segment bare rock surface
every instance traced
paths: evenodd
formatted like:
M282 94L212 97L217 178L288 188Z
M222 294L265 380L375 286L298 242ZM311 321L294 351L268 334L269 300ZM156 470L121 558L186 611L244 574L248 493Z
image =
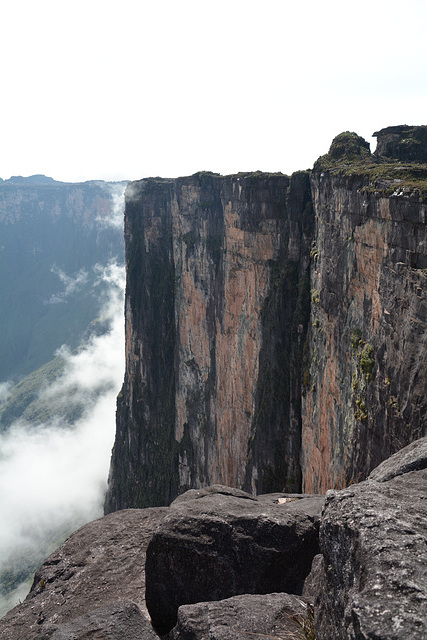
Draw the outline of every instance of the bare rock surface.
M316 627L319 640L373 639L378 640L424 640L427 636L427 469L423 468L425 459L425 439L410 445L378 467L368 480L340 491L331 491L327 494L320 532L320 543L324 558L323 574L320 579L319 597L316 603Z
M127 600L123 600L84 614L68 623L57 625L43 625L43 630L37 636L37 640L88 640L92 638L99 640L156 640L158 637L153 630L149 621L144 617L136 604Z
M167 508L150 508L142 510L123 510L87 524L76 532L55 552L45 562L36 573L32 589L24 602L13 609L0 620L0 640L38 640L49 631L55 640L94 637L104 640L115 640L114 629L115 621L129 617L129 623L139 631L144 627L144 634L151 632L142 621L149 621L144 598L145 582L144 575L145 551L152 533L167 513ZM98 630L98 635L80 635L69 626L75 620L75 629L90 629L100 625L101 619L105 620L104 635ZM147 635L133 635L124 633L121 637L138 640ZM131 601L125 605L116 603L124 600ZM110 607L111 615L106 614L106 608ZM118 606L114 616L111 608ZM135 605L139 612L135 612Z
M383 462L370 473L369 478L378 482L385 482L399 475L412 471L421 470L427 468L427 436L410 444Z
M302 630L302 625L309 622L309 612L306 601L296 596L280 593L273 593L265 595L243 595L237 596L217 602L203 602L195 604L181 606L178 611L178 621L170 636L171 640L248 640L248 636L278 638L283 639L300 637Z
M217 486L208 489L194 490L176 500L171 506L170 511L154 534L147 549L146 572L146 603L155 628L161 633L169 632L176 625L178 608L182 605L205 601L215 601L242 594L264 594L278 592L301 594L304 581L310 570L313 557L319 552L318 535L319 519L324 500L323 496L304 498L291 497L287 502L279 502L279 498L264 496L257 499L241 491ZM281 498L286 500L286 495L281 493Z

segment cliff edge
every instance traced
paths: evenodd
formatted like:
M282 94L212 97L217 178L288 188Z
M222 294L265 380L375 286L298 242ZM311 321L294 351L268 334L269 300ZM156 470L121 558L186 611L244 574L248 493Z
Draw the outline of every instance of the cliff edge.
M283 490L321 493L363 479L384 459L426 432L425 374L427 362L426 243L427 169L424 159L426 127L401 126L377 131L378 150L372 155L367 142L354 133L345 132L335 138L328 153L317 161L312 171L287 175L257 173L222 177L208 172L174 180L146 179L129 185L126 194L125 227L127 274L126 311L126 374L117 409L117 434L113 452L106 510L167 504L185 490L218 483L246 489L253 494Z

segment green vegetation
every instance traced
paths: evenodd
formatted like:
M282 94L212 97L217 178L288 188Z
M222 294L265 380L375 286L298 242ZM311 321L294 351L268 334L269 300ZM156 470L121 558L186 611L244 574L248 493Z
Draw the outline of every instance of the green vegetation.
M352 331L351 338L351 344L353 351L357 351L361 343L362 335L362 331L357 328Z
M366 381L369 382L374 376L374 369L375 363L374 354L374 350L371 344L367 343L363 347L360 359L360 367L365 376Z
M351 331L350 338L352 361L352 392L354 412L354 417L356 421L363 422L368 419L368 383L374 379L375 375L375 355L373 346L363 340L362 331L360 328L355 328Z
M193 250L196 242L196 235L194 231L187 232L189 233L184 234L182 238L186 245L188 250L189 251Z
M39 396L42 389L60 377L64 370L65 363L62 357L57 357L52 360L27 376L10 390L9 394L5 402L0 405L0 432L9 426L15 420L21 417L30 422L36 423L40 423L48 419L57 413L54 399L50 398L46 401L42 401Z
M362 189L367 192L378 192L388 196L405 192L412 192L427 193L427 164L400 161L393 158L372 155L369 150L369 144L362 138L355 133L345 131L334 139L328 153L317 160L314 166L314 171L327 172L339 176L356 176L361 178L363 182Z

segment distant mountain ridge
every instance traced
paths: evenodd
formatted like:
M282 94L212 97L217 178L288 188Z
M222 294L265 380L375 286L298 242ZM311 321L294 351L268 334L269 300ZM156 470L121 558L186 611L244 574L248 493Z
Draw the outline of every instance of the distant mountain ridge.
M93 287L98 275L94 266L104 265L113 260L124 263L124 247L121 214L118 210L118 201L122 195L126 182L114 182L93 181L82 183L60 182L41 174L28 177L16 176L0 181L0 382L25 376L51 360L60 346L65 343L71 348L76 347L85 331L96 318L100 307L101 289L94 296Z

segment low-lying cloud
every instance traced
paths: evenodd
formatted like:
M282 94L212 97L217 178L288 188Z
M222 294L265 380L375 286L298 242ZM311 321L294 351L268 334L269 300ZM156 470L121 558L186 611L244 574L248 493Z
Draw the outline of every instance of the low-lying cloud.
M74 293L80 289L88 282L88 273L86 270L82 269L73 276L68 276L65 272L55 265L51 267L51 272L55 274L60 280L64 286L64 290L61 294L61 296L66 297Z
M0 438L0 575L13 563L18 574L23 555L49 548L49 540L59 539L86 522L101 516L115 427L115 407L116 397L122 383L124 368L124 322L123 317L124 267L112 265L106 268L98 268L98 284L107 283L108 289L100 320L109 329L101 335L91 337L75 354L64 346L59 353L65 360L64 375L42 391L46 399L60 397L63 404L76 403L84 406L82 416L71 426L64 422L60 412L46 423L37 426L21 421L16 422Z

